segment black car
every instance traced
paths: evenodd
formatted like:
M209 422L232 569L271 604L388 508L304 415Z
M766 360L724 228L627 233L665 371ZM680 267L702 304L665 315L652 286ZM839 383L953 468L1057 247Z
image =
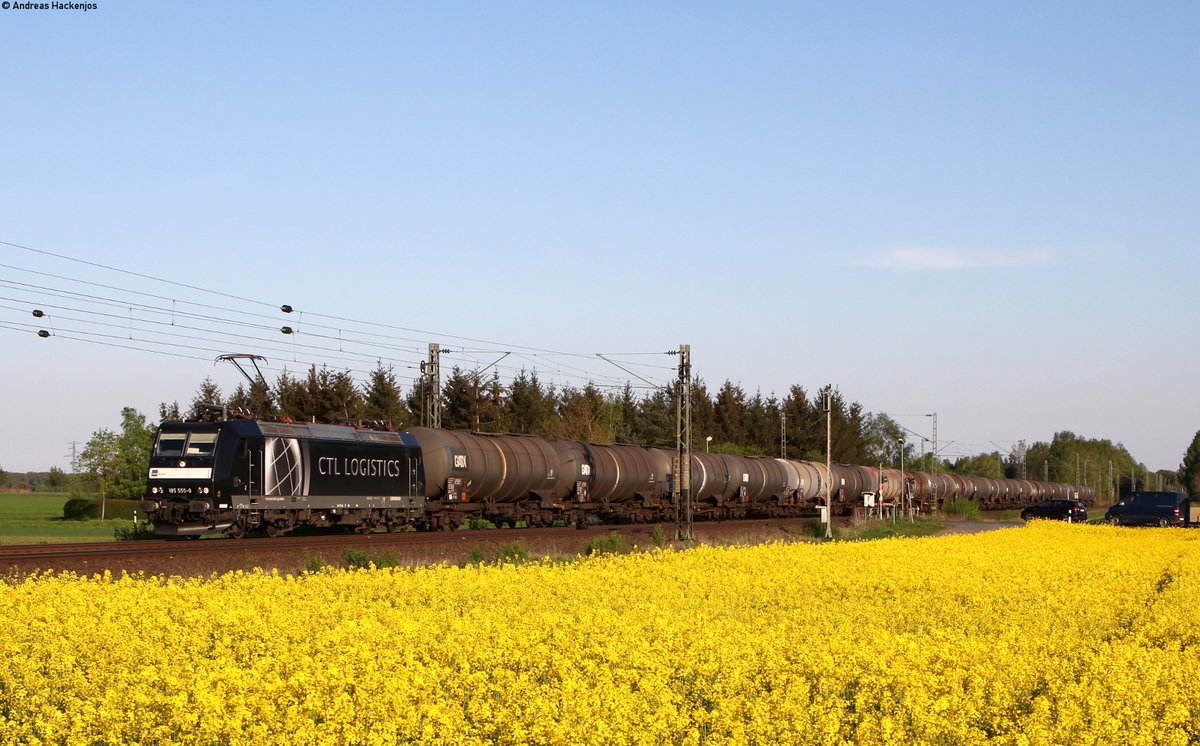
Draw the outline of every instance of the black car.
M1128 493L1120 502L1107 509L1104 520L1114 525L1155 525L1164 527L1184 525L1189 522L1190 499L1187 493L1162 491L1142 491Z
M1037 519L1044 519L1065 520L1069 522L1087 522L1086 508L1080 500L1070 499L1049 499L1037 505L1024 508L1019 516L1024 520Z

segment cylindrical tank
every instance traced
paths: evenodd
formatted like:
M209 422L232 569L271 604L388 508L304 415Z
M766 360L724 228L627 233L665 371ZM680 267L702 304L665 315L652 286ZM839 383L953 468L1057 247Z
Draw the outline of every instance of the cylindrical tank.
M839 487L836 476L827 468L824 462L799 462L806 465L817 474L817 487L814 497L823 501L827 494L831 496L832 500L836 501Z
M933 497L933 482L931 477L928 473L922 472L908 471L904 473L906 478L911 480L910 495L914 500L920 501L929 499Z
M669 479L673 478L675 451L660 448L647 448L648 456L651 462L656 481L659 486L655 494L661 494L666 492Z
M974 493L974 500L981 505L990 504L996 499L996 490L1001 486L996 485L996 480L991 480L984 476L967 476L966 480L972 483L976 489L976 493Z
M1006 488L1002 481L994 478L986 477L976 477L975 480L983 489L983 495L977 495L976 500L983 506L994 506L1000 504L1004 499L1006 492Z
M590 497L594 501L624 502L637 496L650 497L661 494L666 476L658 470L662 467L660 459L653 456L649 449L632 446L599 444L581 444L594 465L594 471Z
M996 479L999 493L997 499L1001 506L1006 506L1012 504L1015 499L1019 498L1020 494L1018 485L1012 480L1004 479Z
M867 492L877 492L880 487L880 476L879 471L876 467L860 466L854 466L859 479L859 490L857 496L861 498L862 493Z
M823 463L820 470L813 462L801 461L793 461L792 463L797 469L801 475L802 485L802 493L798 494L798 498L807 501L811 501L823 494L824 478Z
M938 473L929 475L933 485L933 498L937 501L941 501L952 498L960 493L963 488L963 484L955 480L951 475L943 473Z
M1031 504L1035 504L1049 498L1044 483L1039 481L1029 480L1031 487Z
M853 467L839 464L832 464L833 493L835 500L844 502L855 499L859 494L859 474Z
M784 494L793 496L799 499L804 491L804 486L805 472L803 472L796 462L783 459L776 459L784 474L785 481Z
M720 457L725 464L725 468L730 480L729 490L725 497L729 499L737 499L740 494L744 493L748 494L750 490L752 474L746 460L740 457L721 453Z
M742 486L742 500L748 502L759 500L763 498L766 492L767 475L764 467L758 458L745 457L739 459L742 464L745 476Z
M556 496L561 499L569 497L581 497L576 494L576 485L581 482L587 486L581 498L586 501L591 499L591 490L594 483L595 466L589 449L583 444L573 441L553 440L548 442L559 457L559 490Z
M789 471L779 459L758 457L744 459L751 473L750 489L747 490L747 499L752 502L766 499L770 497L780 497L792 494L789 488L790 477Z
M952 486L949 496L950 499L957 498L973 499L977 487L974 482L961 475L948 474L940 476L945 476L950 482Z
M447 480L453 477L462 480L460 485L468 500L485 499L507 502L537 494L552 495L558 492L559 456L546 440L528 436L480 434L425 428L413 428L408 431L416 438L422 452L427 497L446 497Z
M724 500L730 493L731 480L725 462L719 454L703 453L693 451L690 461L692 496L695 501Z
M1028 504L1029 498L1029 485L1025 480L1017 479L1007 480L1010 485L1009 497L1008 498L1010 504L1021 506Z
M900 499L902 494L904 474L898 470L894 469L883 469L883 475L886 479L882 485L882 495L885 500L892 501Z
M1043 481L1038 483L1042 493L1042 500L1054 499L1058 499L1062 497L1058 489L1058 484Z

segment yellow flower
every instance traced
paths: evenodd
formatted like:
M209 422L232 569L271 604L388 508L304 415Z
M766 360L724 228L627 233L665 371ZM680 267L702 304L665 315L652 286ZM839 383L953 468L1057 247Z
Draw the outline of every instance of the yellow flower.
M1131 530L1038 522L1027 527L970 536L819 545L791 544L608 556L572 564L329 572L293 577L255 571L203 578L41 576L0 586L0 742L57 744L390 744L405 742L457 744L1094 743L1194 743L1200 736L1191 714L1200 711L1200 610L1200 537L1181 530Z

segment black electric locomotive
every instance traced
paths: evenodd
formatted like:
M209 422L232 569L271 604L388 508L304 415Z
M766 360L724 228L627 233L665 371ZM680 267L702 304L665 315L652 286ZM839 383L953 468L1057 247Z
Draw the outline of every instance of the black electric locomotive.
M347 524L366 530L377 527L391 528L406 525L424 517L425 507L421 450L411 434L360 429L335 425L264 422L248 419L217 422L168 422L161 425L151 457L146 495L140 506L154 523L156 535L185 536L224 532L236 536L248 529L262 528L268 535L277 535L301 524L324 526Z

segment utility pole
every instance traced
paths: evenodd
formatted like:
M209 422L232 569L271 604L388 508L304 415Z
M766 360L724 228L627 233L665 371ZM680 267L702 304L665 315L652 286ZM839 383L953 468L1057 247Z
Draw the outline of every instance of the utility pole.
M780 459L786 459L786 443L787 421L786 412L781 405L780 411L781 417L780 450Z
M429 360L421 364L420 370L422 375L423 388L422 427L441 428L440 367L440 345L436 343L429 343Z
M1043 481L1049 482L1048 467L1048 460L1044 460L1043 465Z
M831 448L831 422L832 400L832 390L827 389L823 395L823 408L826 415L827 428L827 465L826 496L826 510L825 514L826 528L826 539L832 539L832 503L831 499L832 491Z
M678 479L677 492L683 517L677 531L680 540L693 541L693 509L690 479L691 435L691 396L692 382L690 356L690 345L681 345L678 351L680 357L676 387L677 451L677 464L676 475Z
M933 457L934 455L932 471L935 476L939 472L938 463L940 459L938 448L937 425L937 414L935 411L932 415L932 439Z
M1116 491L1113 484L1113 471L1112 460L1108 459L1108 495L1109 499L1115 502Z
M79 443L78 441L71 441L68 443L71 447L71 470L72 474L76 473L77 465L77 447Z

